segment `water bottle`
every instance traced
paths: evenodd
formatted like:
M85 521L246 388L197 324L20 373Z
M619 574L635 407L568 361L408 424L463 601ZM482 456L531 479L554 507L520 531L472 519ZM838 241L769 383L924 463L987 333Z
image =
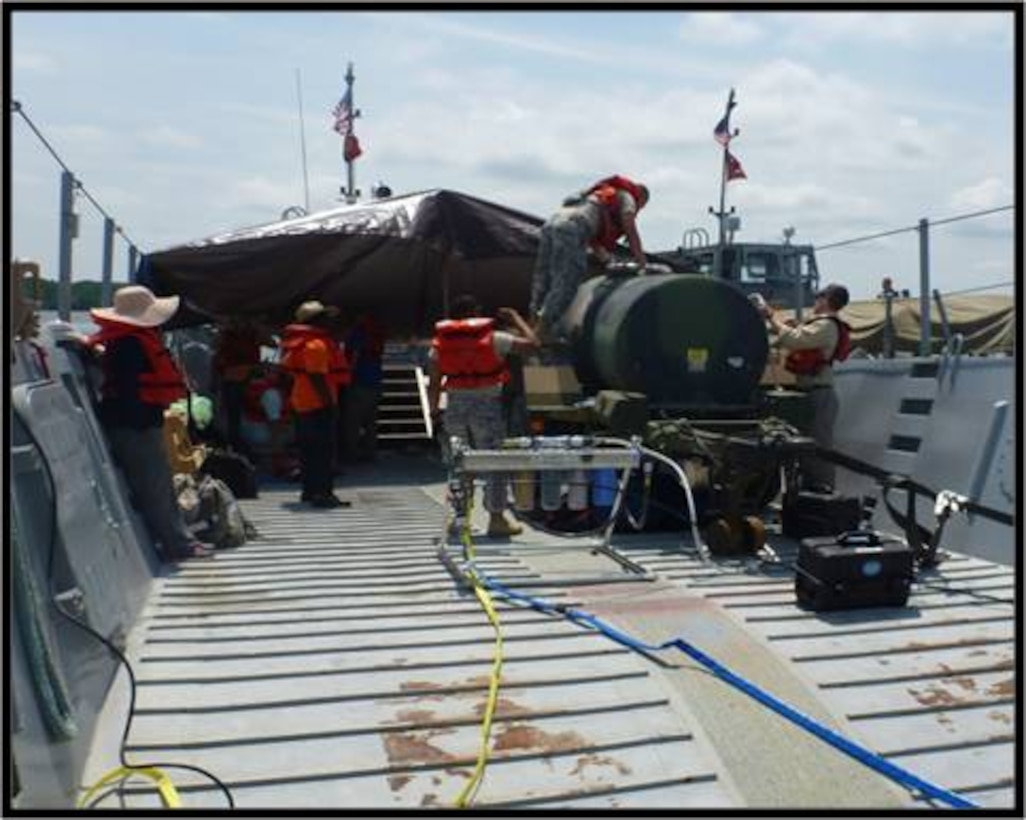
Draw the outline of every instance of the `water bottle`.
M593 471L592 476L593 483L592 492L593 503L596 508L611 508L615 500L618 483L616 470L612 468L603 468Z
M546 511L554 511L560 509L562 505L562 486L566 471L558 470L543 470L541 474L541 508Z
M514 508L519 511L530 511L534 509L535 503L535 472L530 470L522 470L514 473L512 478L514 501Z
M588 480L587 475L583 469L576 469L569 473L567 499L567 509L574 511L582 511L588 508Z

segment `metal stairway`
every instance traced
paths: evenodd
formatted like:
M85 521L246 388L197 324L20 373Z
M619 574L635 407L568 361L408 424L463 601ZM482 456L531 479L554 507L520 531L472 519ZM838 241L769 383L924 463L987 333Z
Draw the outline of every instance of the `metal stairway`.
M386 356L378 418L378 441L382 447L402 447L406 445L427 443L432 439L428 432L426 406L426 379L421 368L411 362L398 360L389 361Z

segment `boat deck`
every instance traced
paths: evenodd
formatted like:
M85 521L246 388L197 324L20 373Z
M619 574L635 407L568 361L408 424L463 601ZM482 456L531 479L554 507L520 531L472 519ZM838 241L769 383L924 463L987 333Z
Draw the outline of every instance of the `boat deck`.
M354 502L350 508L317 511L297 503L295 487L268 487L242 507L261 537L208 559L185 562L159 578L128 649L137 680L136 707L125 749L131 763L163 762L188 808L224 808L227 798L212 781L170 762L208 769L230 789L237 809L393 809L454 806L476 770L497 634L475 594L456 581L437 554L444 531L444 486L437 472L395 458L346 476L338 493ZM649 572L639 577L580 542L528 531L512 540L475 539L479 570L519 592L593 613L642 641L660 642L678 635L802 711L914 773L987 808L1012 807L1015 795L1014 575L1012 569L956 555L918 582L908 607L821 614L800 611L793 603L793 541L773 536L782 564L699 560L683 535L617 535L615 545ZM486 769L471 804L479 808L594 809L781 807L882 809L933 805L782 719L678 652L640 653L556 615L497 600L503 662ZM114 766L126 712L127 677L120 673L103 717L109 737L95 748L84 781L89 784ZM134 780L100 799L101 808L160 806L153 791Z

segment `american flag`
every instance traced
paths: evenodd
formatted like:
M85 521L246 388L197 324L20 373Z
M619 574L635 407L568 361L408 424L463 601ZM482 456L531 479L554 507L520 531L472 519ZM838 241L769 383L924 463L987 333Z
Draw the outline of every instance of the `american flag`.
M729 113L723 116L716 126L713 133L714 139L721 145L725 147L729 144L731 137L729 130Z
M351 95L351 89L347 87L347 90L333 110L333 114L335 118L333 129L341 135L345 135L351 131L353 122L353 115Z

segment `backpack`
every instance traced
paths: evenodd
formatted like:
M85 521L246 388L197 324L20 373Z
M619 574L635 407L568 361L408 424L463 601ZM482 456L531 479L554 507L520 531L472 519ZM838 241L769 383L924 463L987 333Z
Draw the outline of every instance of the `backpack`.
M250 499L258 497L258 492L255 467L245 455L229 450L222 450L218 449L209 453L199 468L199 472L221 480L229 487L235 498L245 498Z
M185 474L179 474L174 477L176 493L186 524L196 537L211 544L218 549L237 547L258 535L257 530L244 516L236 499L227 485L220 480L204 474L198 478Z

